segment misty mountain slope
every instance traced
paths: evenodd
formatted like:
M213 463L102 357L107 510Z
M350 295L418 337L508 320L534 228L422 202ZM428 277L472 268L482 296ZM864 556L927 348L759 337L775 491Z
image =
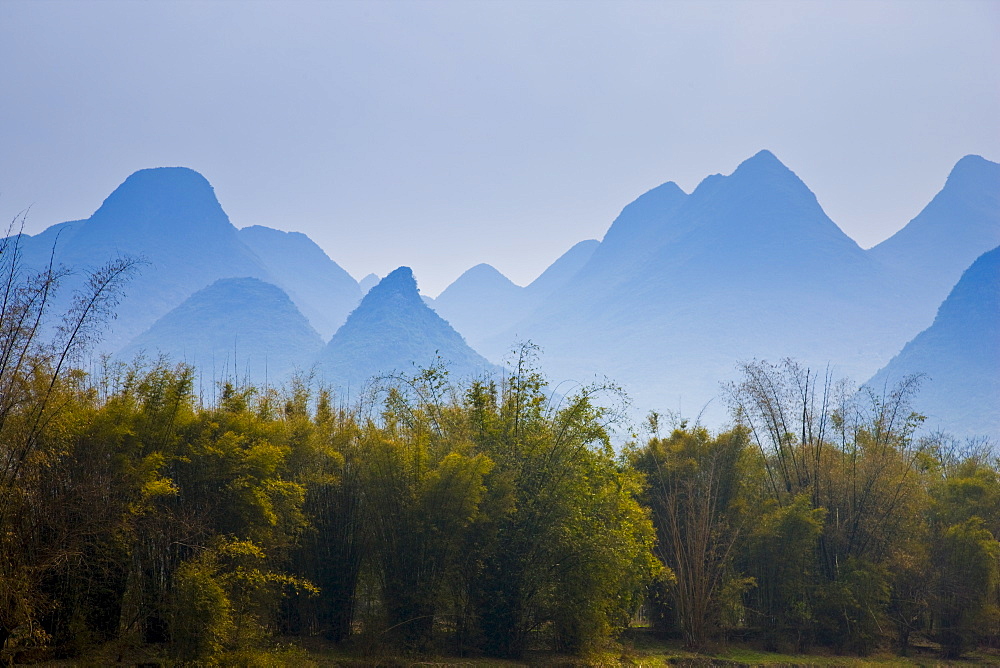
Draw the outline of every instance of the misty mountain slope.
M465 272L434 299L425 298L424 301L443 317L476 348L525 317L553 293L572 279L591 257L599 244L597 240L586 240L576 244L553 262L547 269L526 287L518 286L491 265L485 264L476 265Z
M515 284L491 265L479 264L466 271L443 291L431 304L432 308L473 345L508 325L521 314L524 288Z
M62 230L56 249L56 261L74 269L97 268L112 258L124 255L142 258L147 262L127 288L126 296L118 308L118 316L101 349L113 352L151 326L155 321L195 292L221 278L248 276L274 281L260 259L240 239L218 201L210 184L203 176L188 168L172 167L141 170L128 177L87 220L60 225L23 240L26 260L35 267L47 262L55 233ZM74 286L71 279L62 292L64 306Z
M372 287L378 284L381 279L375 273L369 273L358 282L359 288L362 296L368 293Z
M941 305L931 326L916 336L882 369L866 383L878 392L910 374L921 373L928 375L913 403L916 409L927 416L926 427L933 429L943 429L957 436L988 435L995 439L1000 438L1000 248L995 248L978 258L967 270Z
M22 260L25 266L33 268L44 268L48 263L52 255L53 249L61 250L68 244L87 220L75 220L52 225L35 235L22 234L19 241Z
M592 239L579 242L558 258L533 281L523 289L529 303L529 309L534 308L556 291L568 283L590 260L600 245L599 241Z
M410 268L400 267L392 272L371 289L317 357L317 372L319 377L341 391L357 396L371 378L395 372L410 375L419 368L426 368L440 360L447 364L452 377L457 378L480 375L494 371L495 367L466 344L461 335L422 301Z
M329 338L346 319L349 313L356 307L362 296L358 283L305 234L297 232L286 232L262 226L251 226L238 230L238 237L259 256L279 286L283 288L322 337Z
M943 188L916 217L894 235L867 251L870 255L893 271L902 297L911 303L914 326L922 329L931 321L939 304L943 301L964 271L981 255L1000 244L1000 165L975 155L963 157L952 169Z
M125 360L141 352L153 357L161 353L196 366L200 373L215 380L236 376L241 380L247 375L251 382L261 384L266 380L273 385L285 381L296 367L305 368L323 346L323 341L287 295L278 287L254 278L221 279L198 291L155 322L151 328L134 339L118 356Z
M844 374L867 377L913 334L893 331L894 315L880 287L885 276L879 266L828 218L807 186L771 153L764 150L742 163L730 176L709 176L688 196L671 183L649 192L625 208L593 255L566 286L554 292L544 305L485 348L490 353L507 348L515 338L534 340L547 351L542 360L554 379L585 379L598 372L622 382L642 405L676 408L678 400L695 412L718 394L718 383L728 378L741 358L794 356L811 365L837 364Z
M642 271L667 273L674 281L702 289L707 286L729 291L734 282L743 287L751 280L754 287L787 287L783 276L796 275L800 283L823 284L830 280L866 279L871 275L870 264L861 248L827 216L808 187L769 151L762 151L741 164L730 176L712 176L704 180L676 210L664 241L656 246L656 252L645 261ZM729 276L737 276L740 280L732 281Z
M681 231L674 223L674 216L688 197L674 182L667 182L645 193L623 208L591 255L564 285L549 293L557 300L591 300L607 298L634 274L665 245L669 244Z

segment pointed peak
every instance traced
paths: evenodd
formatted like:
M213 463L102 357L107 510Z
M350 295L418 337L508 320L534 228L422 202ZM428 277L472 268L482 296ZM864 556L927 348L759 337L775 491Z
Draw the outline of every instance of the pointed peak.
M363 277L358 283L363 296L369 292L372 288L380 282L381 278L375 273L370 273Z
M495 280L499 279L505 282L510 282L510 279L497 269L488 263L480 263L465 271L456 281L461 280L478 279L476 280L491 279Z
M481 300L486 293L494 294L498 290L506 291L522 289L501 272L491 265L486 263L481 263L465 271L439 294L434 303L447 303L455 298L468 299L471 292L477 295L476 299Z
M470 268L470 269L465 272L465 274L472 273L492 273L494 272L499 273L497 269L491 265L487 263L480 263Z
M646 217L652 213L662 213L670 211L677 207L683 202L687 195L675 182L669 181L649 190L624 207L610 228L608 234L622 221L634 216Z
M1000 176L1000 164L988 160L978 155L966 155L958 161L952 169L948 177L946 186L983 183L995 183Z
M732 189L747 192L782 192L786 197L790 195L814 202L815 196L796 174L785 165L769 150L762 150L741 163L729 176L709 176L698 187L699 195L704 196L714 192L717 188Z
M647 205L651 203L661 206L675 204L684 199L688 195L674 181L668 181L647 191L637 198L632 204L638 204Z
M733 173L733 175L751 173L757 174L762 173L782 173L793 174L771 151L764 149L742 162Z
M770 150L766 149L762 149L755 154L747 160L768 160L773 161L780 162L774 154Z
M656 193L659 197L672 197L685 196L686 194L675 181L668 181L650 190L646 194Z
M419 299L418 294L417 284L411 269L405 266L401 266L391 272L369 291L369 296L382 295L392 293L411 294Z

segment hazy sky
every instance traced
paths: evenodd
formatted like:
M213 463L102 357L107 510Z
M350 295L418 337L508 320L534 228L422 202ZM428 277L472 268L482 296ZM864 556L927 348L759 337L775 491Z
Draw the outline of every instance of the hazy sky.
M527 283L576 241L601 237L622 207L646 190L672 179L688 192L708 173L728 173L760 148L769 148L810 186L832 219L865 248L882 240L913 218L940 188L954 162L969 152L1000 161L1000 2L847 2L555 2L36 2L0 0L0 218L7 222L29 205L28 232L89 215L128 174L143 167L185 165L207 176L235 226L258 224L307 233L355 277L411 265L425 293L436 294L467 267L488 261L517 282Z

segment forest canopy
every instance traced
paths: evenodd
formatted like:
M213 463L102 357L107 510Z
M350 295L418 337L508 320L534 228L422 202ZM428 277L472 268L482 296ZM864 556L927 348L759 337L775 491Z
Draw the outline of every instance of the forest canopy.
M359 649L384 645L406 652L517 658L537 647L578 655L611 647L637 618L651 619L658 632L699 650L722 638L738 638L771 649L800 650L818 647L862 655L888 646L905 655L915 635L933 639L944 657L956 657L981 643L1000 644L1000 466L988 443L915 436L921 417L910 408L919 378L879 392L851 387L794 363L746 362L729 390L732 426L719 434L681 420L667 430L657 414L626 443L613 448L606 387L583 387L571 395L555 394L539 371L533 348L523 347L503 376L456 382L440 367L378 381L363 401L349 406L302 375L282 389L222 381L216 401L204 402L193 390L194 369L161 359L80 370L79 352L110 309L133 264L124 260L97 271L69 313L50 313L59 269L26 276L18 265L16 243L2 248L4 293L0 316L0 644L5 661L76 655L115 638L156 646L175 661L211 663L278 638L316 637Z

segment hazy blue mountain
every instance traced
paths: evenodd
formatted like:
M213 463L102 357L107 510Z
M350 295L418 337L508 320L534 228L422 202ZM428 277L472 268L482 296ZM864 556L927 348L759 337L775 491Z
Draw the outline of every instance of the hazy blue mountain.
M345 320L361 299L362 293L357 282L305 234L297 232L287 232L261 226L251 226L239 230L238 237L260 257L278 285L285 291L324 339L328 339Z
M578 243L561 256L528 286L522 287L517 285L489 264L479 264L466 271L435 299L425 298L425 302L443 317L475 347L487 344L489 340L523 319L557 290L571 280L590 258L599 244L597 240L587 240Z
M578 242L561 256L533 281L524 288L533 308L554 292L568 283L591 258L600 244L597 240L592 239Z
M730 376L737 361L750 358L795 356L810 365L836 364L841 372L865 378L902 346L913 332L894 332L892 318L884 317L889 299L878 289L885 277L878 265L828 218L809 189L771 153L764 150L741 164L730 176L709 176L688 196L671 182L656 188L625 207L587 263L540 308L482 349L491 356L499 355L517 339L530 339L543 346L545 366L556 379L585 380L599 371L623 383L640 405L678 409L692 415L718 394L719 382Z
M926 426L932 429L942 429L958 436L987 435L1000 440L1000 248L995 248L978 258L967 270L939 308L932 325L914 338L881 370L867 384L878 391L891 386L909 374L924 373L927 377L914 403L917 410L928 417Z
M453 377L460 378L492 371L494 367L466 344L464 339L444 320L424 304L418 292L416 282L409 267L399 267L372 288L319 355L317 369L319 377L341 391L356 396L373 377L394 372L411 374L419 367L427 368L440 358L447 364Z
M447 321L473 345L486 337L494 335L521 315L524 288L515 284L489 264L479 264L466 271L440 294L431 304L434 310Z
M931 321L938 306L947 295L964 271L978 256L1000 244L1000 165L971 154L961 159L952 170L943 188L917 216L893 236L869 250L869 254L895 272L894 284L898 286L900 296L908 302L915 328L922 329Z
M216 198L212 187L204 177L189 168L173 167L141 170L128 177L88 219L54 226L37 235L23 239L26 263L37 267L47 261L57 234L56 260L75 269L98 267L111 258L124 255L144 258L147 263L129 286L127 295L118 308L118 317L102 348L108 351L116 350L149 327L158 319L198 290L221 278L245 275L274 281L258 256L243 243ZM74 286L72 280L62 294L68 296Z
M359 286L362 296L368 293L372 287L374 287L381 280L379 276L373 273L369 273L359 281Z
M671 242L681 228L671 227L670 220L688 197L674 182L668 182L647 192L625 207L612 224L589 260L578 271L582 272L577 281L577 290L612 290L658 252L665 245Z
M134 339L118 356L127 359L141 351L151 358L165 353L175 360L193 364L204 377L214 380L236 377L260 384L266 381L276 384L286 380L296 367L306 368L323 345L323 340L280 287L252 278L229 278L219 280L195 293L155 322L151 328Z

